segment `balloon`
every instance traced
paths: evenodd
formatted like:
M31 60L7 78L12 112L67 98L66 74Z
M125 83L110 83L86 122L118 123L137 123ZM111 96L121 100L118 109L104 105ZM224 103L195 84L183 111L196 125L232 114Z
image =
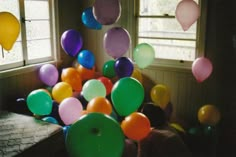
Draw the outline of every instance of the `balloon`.
M147 67L154 61L155 57L155 52L154 48L150 45L146 43L140 43L142 44L138 44L134 49L133 56L135 62L139 68L145 68Z
M131 76L132 77L136 79L141 83L143 82L142 72L141 74L140 70L136 69L134 69Z
M79 92L82 90L82 80L79 73L75 68L69 67L70 68L66 68L62 70L61 76L61 80L64 82L66 82L71 85L72 89Z
M31 112L37 115L47 115L51 113L52 109L52 100L50 96L45 91L41 90L35 90L31 92L30 93L27 97L27 101L26 99L27 105L28 107Z
M81 103L78 99L73 97L70 97L65 99L60 103L59 108L59 114L61 118L65 125L69 125L72 124L77 121L80 117L83 110L83 107Z
M112 78L116 76L115 69L115 60L110 60L104 63L102 71L103 75L104 76L110 78Z
M39 72L39 77L42 82L49 86L52 86L56 84L58 80L59 75L58 72L57 68L54 65L50 64L44 64L44 65L40 67Z
M198 119L201 124L210 125L210 126L214 126L220 121L220 117L221 117L220 113L217 107L213 105L209 104L207 104L203 106L198 110Z
M67 135L69 128L70 130L70 125L66 126L64 126L63 129L63 134L65 138L65 140Z
M159 105L164 111L166 107L170 100L170 92L168 87L162 84L157 84L159 85L155 85L151 90L151 97L152 101L156 104L154 105Z
M198 58L193 62L192 67L192 72L196 80L200 83L207 79L211 74L213 69L212 63L211 62L208 58L204 57L200 57Z
M108 55L114 58L122 57L128 50L130 46L130 36L127 30L121 27L114 27L110 29L109 29L104 36L104 39L103 44L106 51Z
M66 82L60 82L58 83L53 87L52 91L52 95L54 100L59 103L66 98L71 97L73 93L71 85Z
M139 112L135 112L126 117L125 118L121 123L121 127L125 135L129 138L137 141L141 140L147 136L150 132L151 131L151 127L149 119L143 114Z
M113 85L112 81L108 78L103 76L96 79L100 81L104 84L104 85L106 89L106 95L109 95L111 92Z
M139 83L136 79L129 77L119 79L114 85L111 94L111 98L115 109L120 116L126 116L130 114L138 109L142 103L144 98L144 89L140 82Z
M91 51L87 50L83 50L78 54L77 59L79 64L88 69L92 69L95 63L95 59L94 55Z
M88 69L82 66L83 65L78 65L78 67L76 68L80 75L82 80L83 81L87 80L92 79L95 77L95 67L91 68L93 69Z
M0 12L0 43L5 50L9 51L11 50L19 35L20 31L20 24L18 20L14 15L9 12Z
M177 123L169 123L171 124L169 125L178 131L184 133L186 133L185 129L179 124Z
M105 97L106 95L106 89L102 82L99 81L95 79L90 79L92 80L89 80L83 85L82 90L83 95L86 100L89 101L94 98L100 96Z
M81 34L77 31L73 29L69 29L71 30L67 30L62 34L61 39L61 45L63 49L69 56L74 57L78 54L81 48L82 48L83 42Z
M89 28L94 29L100 30L102 27L102 25L95 19L92 11L92 7L89 7L85 9L82 14L82 21L85 26Z
M119 20L121 13L121 5L119 0L97 0L94 2L93 9L93 13L94 17L100 24L105 25L109 25L113 24Z
M58 121L53 117L48 116L43 118L42 119L42 120L48 122L49 123L58 124Z
M196 22L200 15L200 9L198 5L195 1L191 0L183 0L179 2L176 8L175 13L177 21L179 22L181 26L184 31L188 30L191 25L195 22Z
M68 131L66 141L66 145L67 151L71 157L121 157L123 152L124 144L124 135L120 126L118 122L117 122L112 118L101 113L90 113L81 117L77 122L72 125Z
M110 102L106 98L102 97L96 97L91 100L89 102L86 109L88 113L95 112L103 113L109 115L111 114L112 110L112 106Z
M59 112L59 104L55 101L53 101L52 107L52 111L49 116L55 118L58 122L60 125L64 125L64 124L60 117Z
M116 75L120 78L124 77L128 77L132 75L134 67L132 62L129 58L125 57L122 57L118 58L115 62L115 69Z

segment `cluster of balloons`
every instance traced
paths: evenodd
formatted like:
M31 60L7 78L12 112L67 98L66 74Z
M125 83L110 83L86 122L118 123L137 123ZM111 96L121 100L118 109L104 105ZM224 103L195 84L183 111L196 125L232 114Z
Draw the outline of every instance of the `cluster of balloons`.
M177 21L179 22L183 30L186 31L192 26L192 24L196 22L200 15L200 9L197 3L193 0L183 0L179 2L176 8L175 13Z
M8 51L11 50L19 35L20 31L20 24L18 20L14 15L9 12L0 12L0 37L0 44L4 49Z

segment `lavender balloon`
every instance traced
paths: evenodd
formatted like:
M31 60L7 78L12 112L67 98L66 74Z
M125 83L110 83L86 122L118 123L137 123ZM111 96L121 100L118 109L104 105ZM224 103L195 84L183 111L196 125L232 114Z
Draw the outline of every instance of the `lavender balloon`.
M118 77L121 78L126 77L130 77L132 75L133 69L134 69L133 64L129 58L125 57L121 57L117 59L115 63L115 71Z
M109 25L113 24L118 21L119 17L120 19L121 11L121 5L119 0L97 0L94 2L93 9L93 14L95 18L100 24L105 25Z
M114 58L122 57L128 50L130 46L130 36L127 30L121 27L114 27L107 31L104 37L104 47L108 55Z
M59 75L58 72L57 68L54 65L50 64L44 64L44 65L40 67L39 72L39 76L41 81L47 85L50 86L52 86L56 84L58 80Z
M62 34L61 39L61 45L65 52L69 55L73 57L75 57L78 53L82 47L83 43L82 37L80 33L77 31L73 29L71 29L66 31Z

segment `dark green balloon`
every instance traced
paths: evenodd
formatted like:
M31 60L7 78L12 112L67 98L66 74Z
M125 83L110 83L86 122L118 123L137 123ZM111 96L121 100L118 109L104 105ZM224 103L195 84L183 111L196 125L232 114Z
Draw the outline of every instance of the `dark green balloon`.
M33 113L37 115L47 115L51 113L52 109L52 103L53 103L52 99L49 95L48 93L43 90L37 89L39 90L35 90L30 93L27 97L27 105L29 110Z
M119 123L109 116L101 113L90 113L83 116L76 122L71 126L68 132L66 139L66 145L67 151L71 157L121 157L123 152L124 146L124 135Z
M132 113L136 111L141 105L144 99L144 89L141 83L135 79L131 77L124 77L126 78L122 78L115 83L112 89L111 96L112 102L115 109L120 116L127 116Z
M112 78L116 76L115 67L115 60L110 60L106 62L105 62L103 66L102 73L103 71L103 76L110 78Z

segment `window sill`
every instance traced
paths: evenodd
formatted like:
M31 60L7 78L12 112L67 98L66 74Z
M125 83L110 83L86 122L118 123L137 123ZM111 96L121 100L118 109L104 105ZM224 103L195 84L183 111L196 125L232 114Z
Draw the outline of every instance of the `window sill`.
M29 66L24 66L17 68L10 69L8 70L0 71L0 79L10 77L15 76L26 73L31 72L38 70L38 68L45 64L52 64L56 66L57 66L63 61L58 60L60 61L50 61L37 64L27 65Z

